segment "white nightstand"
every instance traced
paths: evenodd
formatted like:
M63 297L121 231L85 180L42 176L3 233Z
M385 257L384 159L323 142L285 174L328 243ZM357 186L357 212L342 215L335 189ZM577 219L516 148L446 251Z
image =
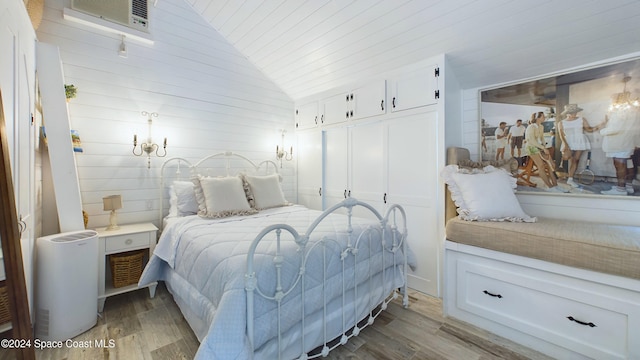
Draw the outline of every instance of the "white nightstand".
M151 223L120 225L120 229L107 231L106 228L100 228L94 229L98 232L99 238L99 276L98 283L99 287L98 300L98 311L102 313L106 298L110 296L124 293L138 289L137 284L116 288L105 278L106 274L107 256L134 250L149 249L149 258L155 249L156 239L157 227ZM150 297L154 298L157 282L148 285L149 289Z

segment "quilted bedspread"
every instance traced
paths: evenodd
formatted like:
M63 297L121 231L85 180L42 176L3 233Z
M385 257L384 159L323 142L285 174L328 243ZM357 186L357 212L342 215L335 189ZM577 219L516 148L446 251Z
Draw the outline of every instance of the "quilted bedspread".
M157 246L139 281L140 286L159 280L165 280L163 268L170 267L197 292L182 298L190 298L190 311L211 326L201 342L196 358L205 359L244 359L257 358L275 358L272 338L277 337L277 303L257 297L255 301L255 336L252 348L247 336L245 276L247 251L258 233L271 224L288 224L302 234L306 232L307 228L321 213L301 206L290 206L262 211L257 215L241 216L213 220L190 216L173 221L164 229ZM347 216L332 213L311 234L307 249L313 247L312 255L305 257L291 237L283 232L281 250L285 254L282 272L284 289L296 288L282 300L281 331L291 337L300 337L299 325L302 311L308 315L321 313L323 301L340 298L343 286L353 288L354 284L366 284L371 269L380 269L383 262L390 271L376 275L381 284L383 275L388 285L371 292L372 285L364 285L357 293L367 293L369 297L357 311L357 316L364 316L392 290L404 284L403 266L393 266L404 261L400 251L394 255L366 242L358 247L358 253L345 261L350 267L356 262L356 270L343 279L340 252L330 249L344 248L348 238ZM273 260L276 247L275 234L263 239L257 249L255 259L255 270L261 292L272 294L276 286ZM369 228L379 226L379 222L353 217L352 222L353 232L352 243L359 233ZM300 282L295 283L303 260L306 265L304 286L306 293L303 311L301 300ZM369 231L367 236L380 236L379 231ZM324 246L314 246L321 239L325 239ZM328 286L322 287L323 277L327 278ZM293 339L284 338L286 343L293 344Z

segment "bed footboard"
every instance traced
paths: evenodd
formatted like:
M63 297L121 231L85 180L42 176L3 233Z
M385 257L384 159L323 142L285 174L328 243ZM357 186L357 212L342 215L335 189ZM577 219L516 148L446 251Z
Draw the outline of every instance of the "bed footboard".
M271 320L277 331L277 357L308 359L325 356L336 347L344 344L352 337L358 335L363 328L374 323L375 318L386 308L389 302L403 295L403 306L408 307L407 282L407 271L406 216L403 208L398 205L391 205L384 217L370 205L353 198L349 198L322 213L308 228L305 233L298 233L292 226L285 224L272 225L262 230L254 240L247 256L247 267L245 275L245 287L247 298L247 335L254 352L260 344L256 344L256 318L265 314L256 312L256 305L260 302L259 312L264 311L264 301L275 304L273 312L278 317ZM329 217L346 208L346 229L339 229L334 236L317 234L317 228ZM368 209L378 221L356 232L352 223L353 209L356 205ZM256 274L256 261L265 261L264 256L259 256L257 249L268 246L273 250L269 254L271 275ZM301 314L295 325L291 325L292 307ZM291 332L292 327L300 336L295 338L295 345L289 336L285 337L282 333ZM295 252L283 250L295 246ZM309 355L311 349L322 349Z

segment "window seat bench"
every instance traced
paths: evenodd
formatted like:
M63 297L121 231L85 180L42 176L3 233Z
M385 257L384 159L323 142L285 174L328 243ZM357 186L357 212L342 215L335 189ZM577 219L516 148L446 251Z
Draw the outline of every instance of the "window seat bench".
M640 227L602 224L597 223L563 220L539 217L537 223L487 222L471 222L454 218L447 223L446 234L449 241L507 253L600 272L632 278L640 279Z
M465 321L522 344L554 358L589 359L640 359L640 227L611 225L539 217L537 223L485 222L471 222L454 218L448 221L446 229L444 309L446 315Z

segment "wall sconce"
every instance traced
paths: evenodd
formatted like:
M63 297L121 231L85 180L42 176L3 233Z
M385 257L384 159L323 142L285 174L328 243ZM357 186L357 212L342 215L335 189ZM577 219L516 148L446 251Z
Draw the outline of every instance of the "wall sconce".
M163 154L159 154L159 145L155 144L152 139L151 133L152 121L152 117L158 117L158 113L150 113L143 111L140 113L144 116L148 116L148 136L147 141L141 144L140 147L139 152L136 152L137 146L137 136L138 135L134 134L133 143L133 151L132 151L135 156L142 156L145 152L147 157L148 163L148 168L150 168L150 163L151 155L155 150L156 157L165 157L167 153L166 151L167 141L167 137L164 138L163 149Z
M120 229L117 223L117 217L116 210L122 208L122 200L121 195L111 195L109 196L103 197L103 211L110 211L110 217L109 226L105 229L108 231Z
M291 161L292 159L293 148L291 145L289 153L284 150L284 139L286 130L282 130L281 135L282 140L281 145L281 147L277 145L276 148L276 157L279 162L280 160L280 165L282 169L282 163L283 159L287 161Z

